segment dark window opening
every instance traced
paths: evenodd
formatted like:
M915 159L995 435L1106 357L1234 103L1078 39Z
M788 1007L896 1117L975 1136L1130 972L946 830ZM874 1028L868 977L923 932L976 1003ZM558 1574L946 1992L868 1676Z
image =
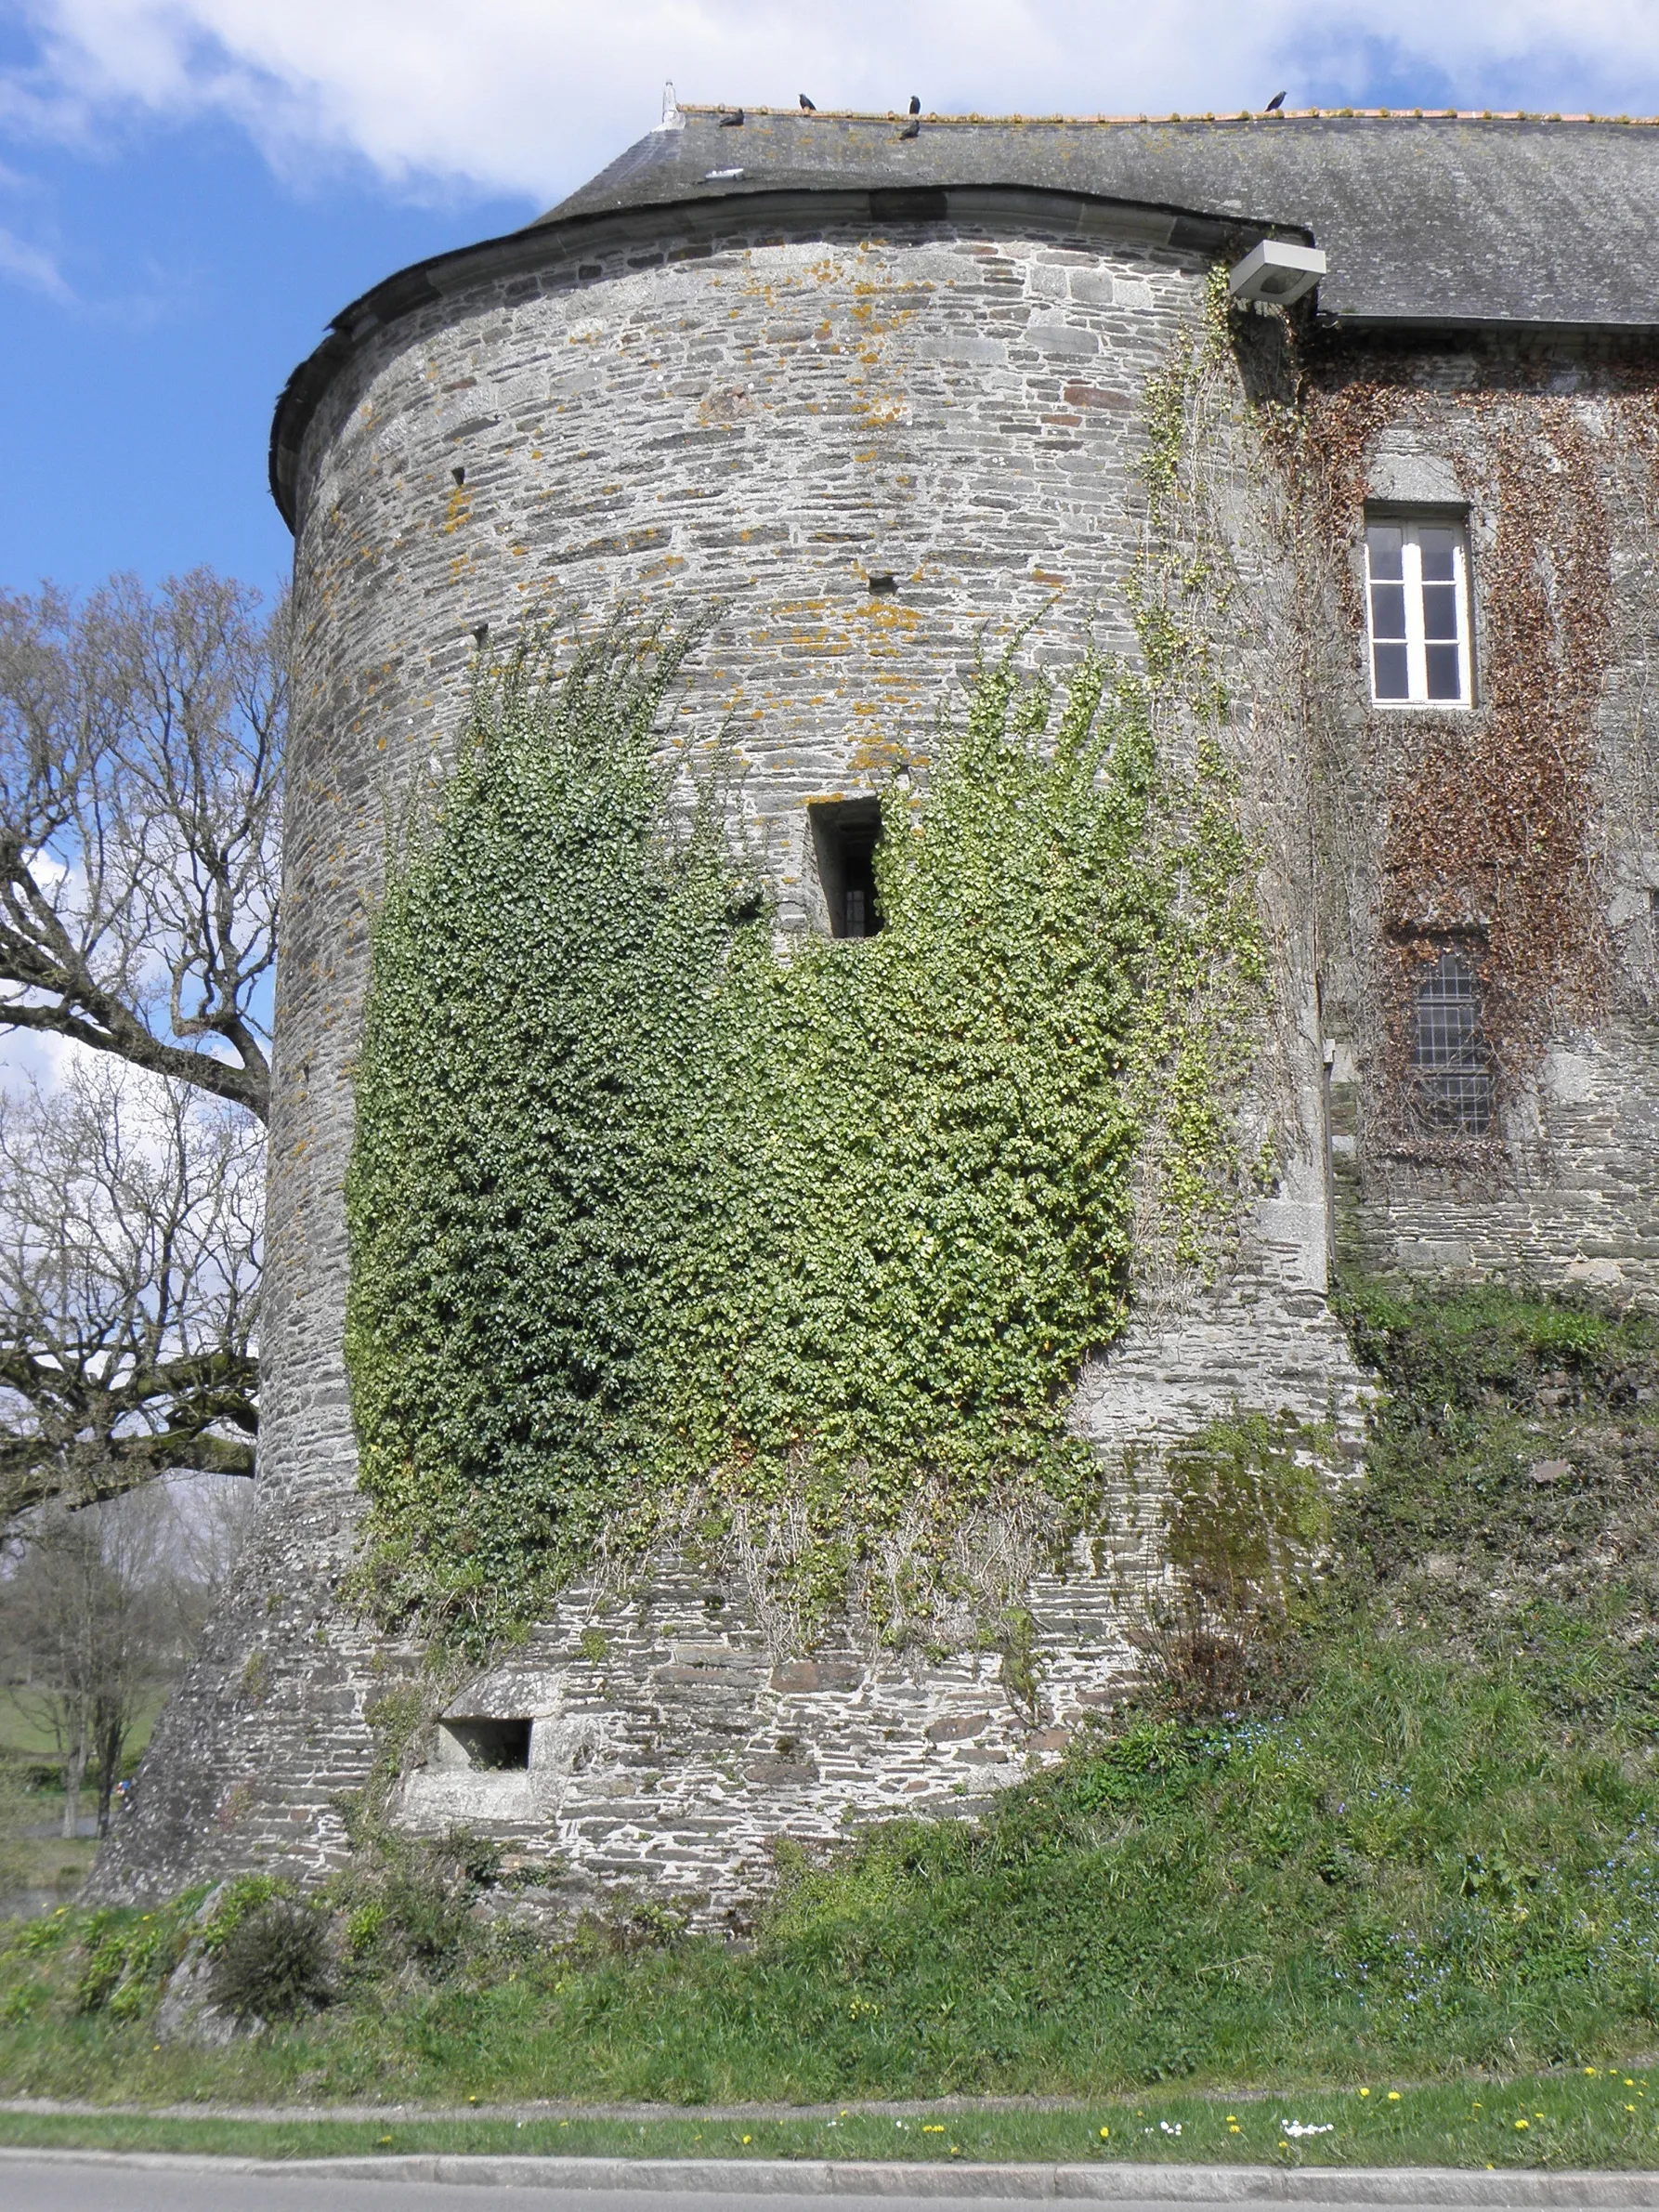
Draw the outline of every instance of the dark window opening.
M1415 1100L1419 1119L1430 1129L1471 1135L1488 1134L1492 1121L1492 1082L1483 1026L1480 982L1475 970L1460 953L1449 949L1442 952L1417 983L1414 1005L1413 1075Z
M529 1764L531 1723L529 1718L499 1719L471 1717L447 1720L442 1726L465 1753L470 1766L489 1771L527 1770Z
M877 905L874 856L882 830L880 801L873 798L816 803L808 809L818 879L826 901L831 936L840 938L869 938L882 926Z

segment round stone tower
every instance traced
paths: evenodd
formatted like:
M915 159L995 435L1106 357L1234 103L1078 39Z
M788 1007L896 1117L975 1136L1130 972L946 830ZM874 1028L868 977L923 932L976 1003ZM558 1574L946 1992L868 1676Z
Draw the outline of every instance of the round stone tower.
M1040 652L1071 657L1086 636L1132 654L1124 594L1143 544L1142 410L1146 381L1200 319L1208 271L1274 232L1233 205L1182 210L1100 184L1064 131L930 125L914 140L886 119L752 114L739 126L671 108L660 127L587 189L530 228L404 271L347 309L282 396L272 441L272 488L295 533L296 627L263 1360L260 1512L237 1592L157 1735L133 1819L100 1877L107 1894L137 1894L255 1862L320 1868L345 1849L339 1800L369 1773L374 1701L408 1660L338 1603L359 1505L342 1336L348 1262L342 1199L369 946L389 825L463 725L476 657L539 621L634 602L725 612L690 674L690 710L735 727L746 765L744 795L787 928L833 926L807 807L871 792L992 635L1041 615ZM737 1592L711 1610L706 1575L669 1558L634 1592L598 1648L579 1635L593 1596L579 1590L509 1664L465 1686L392 1804L414 1826L462 1821L565 1856L579 1881L645 1880L728 1906L779 1829L833 1833L847 1813L960 1800L1058 1751L1082 1710L1109 1696L1130 1657L1109 1579L1085 1572L1032 1586L1040 1693L1009 1689L993 1653L917 1666L840 1646L777 1652ZM1078 1421L1105 1450L1246 1401L1322 1418L1352 1403L1356 1378L1325 1309L1325 1177L1313 1131L1247 1231L1238 1274L1167 1327L1139 1331L1079 1392ZM1308 920L1284 884L1282 1025L1305 1094L1318 1095Z

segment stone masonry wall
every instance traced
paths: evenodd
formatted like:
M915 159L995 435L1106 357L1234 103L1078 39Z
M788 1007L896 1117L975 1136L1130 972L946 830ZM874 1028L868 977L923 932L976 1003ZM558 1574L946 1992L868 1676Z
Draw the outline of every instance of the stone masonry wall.
M372 338L327 397L305 448L265 1329L259 1522L234 1595L156 1734L130 1819L98 1870L104 1895L140 1896L255 1863L319 1870L346 1848L338 1799L368 1772L373 1698L414 1664L343 1611L336 1592L356 1529L355 1455L341 1339L347 1265L342 1199L371 919L400 809L446 758L464 718L476 651L573 609L590 622L630 597L688 612L718 595L726 612L692 674L683 712L696 728L729 723L746 760L745 818L791 927L820 920L805 838L805 801L864 789L928 743L938 697L971 666L980 640L1043 614L1038 655L1071 658L1085 638L1132 652L1122 597L1144 530L1136 417L1145 379L1200 315L1204 266L1135 226L965 230L936 222L748 236L734 206L731 233L682 257L670 236L582 261L551 230L537 269L454 290ZM1264 842L1263 897L1279 975L1274 1068L1287 1099L1280 1178L1217 1286L1159 1300L1079 1388L1077 1417L1120 1484L1114 1528L1029 1592L1039 1687L1035 1706L1003 1691L993 1655L924 1665L842 1649L776 1651L746 1598L671 1556L629 1591L574 1590L524 1652L449 1708L535 1718L529 1772L479 1774L439 1734L400 1800L414 1824L460 1816L574 1860L581 1881L640 1878L734 1911L772 1833L978 1791L1048 1756L1130 1665L1120 1581L1148 1524L1123 1486L1137 1451L1242 1403L1354 1427L1362 1383L1324 1302L1326 1227L1305 791L1294 724L1265 691L1240 712L1244 805ZM1276 574L1271 537L1242 491L1228 508L1247 578ZM1271 680L1271 639L1259 636L1235 673L1244 686ZM1243 450L1223 425L1217 480L1240 481Z

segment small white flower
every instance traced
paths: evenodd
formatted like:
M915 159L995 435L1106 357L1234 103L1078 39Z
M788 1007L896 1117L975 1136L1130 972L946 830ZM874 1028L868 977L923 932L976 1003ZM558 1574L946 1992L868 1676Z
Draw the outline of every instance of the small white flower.
M1281 2120L1279 2126L1282 2133L1291 2138L1312 2137L1333 2131L1334 2124L1304 2124Z

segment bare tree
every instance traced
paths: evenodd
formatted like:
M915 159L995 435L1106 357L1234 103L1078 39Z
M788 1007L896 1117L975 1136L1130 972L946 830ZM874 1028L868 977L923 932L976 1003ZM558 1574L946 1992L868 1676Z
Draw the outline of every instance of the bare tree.
M65 1080L51 1091L0 1097L0 1529L47 1502L79 1510L176 1470L251 1476L255 1465L258 1259L263 1183L263 1132L241 1111L203 1098L187 1085L73 1055Z
M136 579L123 576L79 606L48 585L34 596L0 593L0 1029L47 1031L240 1105L262 1119L268 1110L268 1032L258 1008L275 949L279 783L286 699L286 607L262 617L258 594L201 568L149 595Z
M63 1759L66 1795L62 1833L67 1839L77 1832L81 1794L89 1762L98 1765L98 1833L106 1834L124 1747L149 1695L175 1671L177 1664L168 1552L168 1500L156 1493L90 1511L49 1510L35 1517L7 1587L7 1640L13 1665L26 1658L29 1686L13 1695L44 1716Z

